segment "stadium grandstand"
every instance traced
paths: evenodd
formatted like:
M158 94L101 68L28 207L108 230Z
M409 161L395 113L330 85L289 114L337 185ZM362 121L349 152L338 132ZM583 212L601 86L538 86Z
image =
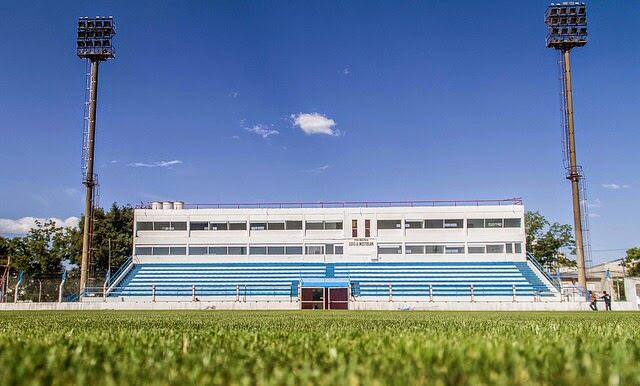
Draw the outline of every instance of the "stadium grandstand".
M155 202L147 207L135 210L133 256L105 285L104 297L108 301L175 301L268 302L276 308L278 303L289 302L302 309L348 309L362 303L402 302L463 301L557 301L561 298L557 286L525 249L524 208L521 199L456 201L285 203L247 204L185 205L181 202Z

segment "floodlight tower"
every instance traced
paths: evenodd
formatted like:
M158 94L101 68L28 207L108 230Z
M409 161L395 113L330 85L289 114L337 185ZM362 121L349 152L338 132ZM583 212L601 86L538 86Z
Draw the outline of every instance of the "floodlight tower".
M89 264L91 260L91 239L96 181L94 173L94 151L97 95L99 63L114 58L114 51L112 45L112 39L115 33L114 19L110 16L93 18L83 17L78 18L77 33L77 53L78 57L87 61L90 68L87 81L87 90L85 104L85 113L83 137L83 182L86 187L85 216L83 236L80 283L80 296L84 295L88 278Z
M547 47L558 50L562 56L563 120L564 124L565 152L568 164L566 168L567 172L566 177L571 182L575 233L578 279L580 286L586 289L585 249L584 251L583 228L580 193L580 182L582 178L581 167L577 165L575 140L570 55L571 48L584 46L587 42L587 24L585 3L573 2L551 3L545 14L545 22L548 27L548 34L546 40Z

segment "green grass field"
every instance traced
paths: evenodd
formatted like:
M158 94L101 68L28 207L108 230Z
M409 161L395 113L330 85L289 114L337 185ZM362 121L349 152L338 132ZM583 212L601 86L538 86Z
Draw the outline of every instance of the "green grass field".
M189 384L367 384L471 384L525 385L530 384L565 385L603 384L622 385L640 384L640 313L469 313L397 312L115 312L0 312L0 381L3 385L24 384L56 385Z

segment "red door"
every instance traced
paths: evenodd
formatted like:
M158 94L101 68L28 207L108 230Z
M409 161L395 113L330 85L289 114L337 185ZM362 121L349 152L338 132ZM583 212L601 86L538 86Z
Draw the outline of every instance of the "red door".
M348 288L325 288L325 309L336 310L348 310Z

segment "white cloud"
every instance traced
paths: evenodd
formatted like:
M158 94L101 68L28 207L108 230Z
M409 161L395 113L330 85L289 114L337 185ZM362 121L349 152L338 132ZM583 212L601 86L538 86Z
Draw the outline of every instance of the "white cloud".
M338 130L335 130L336 122L332 119L318 113L300 113L296 115L291 115L294 125L298 127L306 134L323 134L333 136L338 136L342 133Z
M233 135L231 138L235 140L237 140L241 138L237 135Z
M239 95L239 93L235 91L228 93L228 95L229 97L234 99L238 97Z
M179 165L183 163L181 160L172 160L170 161L158 161L150 163L137 162L133 163L129 163L128 165L132 167L157 168L155 167L169 168L173 166Z
M331 166L327 164L316 168L304 170L304 172L309 173L323 173L327 171L330 167Z
M342 72L344 76L345 75L349 75L351 72L351 71L349 67L345 67Z
M606 189L614 190L625 189L629 189L630 187L630 185L625 184L607 183L609 184L602 184L602 187Z
M47 218L24 217L19 219L12 219L0 218L0 234L26 234L30 229L35 227L35 221L37 220L43 223L49 220L53 220L58 227L76 227L79 222L79 217L69 217L65 219L51 218Z
M602 203L600 199L594 199L593 201L589 202L587 202L587 207L590 208L600 208L602 205Z
M68 196L71 197L75 196L78 192L77 188L69 187L64 189L64 193Z
M274 129L269 128L267 125L260 124L256 124L258 125L255 125L251 128L245 128L245 130L260 136L265 139L271 136L280 134L279 133L279 131Z
M600 214L594 213L589 213L589 217L592 218L599 218L601 217Z

